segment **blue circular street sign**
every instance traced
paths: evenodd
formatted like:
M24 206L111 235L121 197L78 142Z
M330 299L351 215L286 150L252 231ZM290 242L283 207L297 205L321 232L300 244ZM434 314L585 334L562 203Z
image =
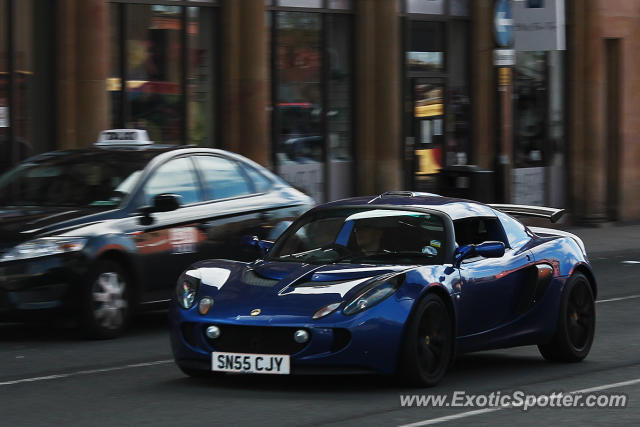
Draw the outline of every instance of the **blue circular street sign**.
M510 0L496 0L494 12L494 33L496 42L499 47L510 47L513 41L513 24L512 13L510 5Z

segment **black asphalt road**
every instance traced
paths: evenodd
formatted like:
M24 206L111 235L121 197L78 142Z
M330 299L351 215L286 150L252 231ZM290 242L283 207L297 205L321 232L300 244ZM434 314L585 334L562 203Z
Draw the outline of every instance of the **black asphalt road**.
M600 285L596 338L590 355L584 362L576 364L554 364L543 361L536 348L531 347L473 354L459 358L440 386L433 389L409 389L388 378L374 377L264 377L228 376L214 382L187 378L172 364L167 334L166 313L151 313L137 319L133 331L121 339L110 341L83 341L66 325L0 325L0 426L34 425L317 425L395 425L436 423L485 425L520 424L629 424L640 421L640 298L629 298L640 294L640 265L622 261L640 261L639 251L591 256ZM400 406L400 394L446 394L450 399L456 390L471 394L522 391L529 393L569 392L603 386L606 392L623 392L629 397L627 407L621 409L567 408L511 409L479 412L477 407L409 408Z

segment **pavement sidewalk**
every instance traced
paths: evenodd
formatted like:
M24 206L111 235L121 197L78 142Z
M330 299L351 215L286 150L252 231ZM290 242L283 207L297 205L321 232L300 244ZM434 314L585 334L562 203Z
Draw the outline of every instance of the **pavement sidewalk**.
M640 252L640 223L633 225L609 225L601 227L563 227L561 228L580 237L584 241L588 255L599 255L607 253L629 251Z

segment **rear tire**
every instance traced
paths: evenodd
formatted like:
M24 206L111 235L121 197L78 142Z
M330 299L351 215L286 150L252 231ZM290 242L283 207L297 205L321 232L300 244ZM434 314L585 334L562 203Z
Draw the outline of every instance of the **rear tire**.
M588 355L594 339L596 314L593 293L588 279L582 273L576 273L569 278L562 298L556 331L551 341L546 344L539 344L538 347L541 354L547 361L566 362L578 362L582 360Z
M93 339L111 339L122 335L129 325L132 308L132 288L129 276L123 267L114 261L104 259L97 262L88 277L88 281L82 290L80 326L86 336Z
M448 309L440 297L434 294L427 294L423 299L419 301L407 325L401 354L399 370L408 384L421 387L433 387L441 381L451 363L453 355L453 344L454 340L452 324Z

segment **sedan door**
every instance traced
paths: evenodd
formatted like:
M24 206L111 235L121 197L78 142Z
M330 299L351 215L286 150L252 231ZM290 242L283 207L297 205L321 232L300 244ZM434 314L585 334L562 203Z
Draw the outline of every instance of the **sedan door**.
M136 196L139 206L148 206L153 204L155 195L168 193L180 195L181 207L175 211L152 213L152 224L146 225L140 224L129 233L133 238L138 249L141 271L144 282L144 301L168 299L181 272L198 259L197 244L205 238L198 228L203 208L203 193L191 157L179 157L167 161L155 169L146 181Z

